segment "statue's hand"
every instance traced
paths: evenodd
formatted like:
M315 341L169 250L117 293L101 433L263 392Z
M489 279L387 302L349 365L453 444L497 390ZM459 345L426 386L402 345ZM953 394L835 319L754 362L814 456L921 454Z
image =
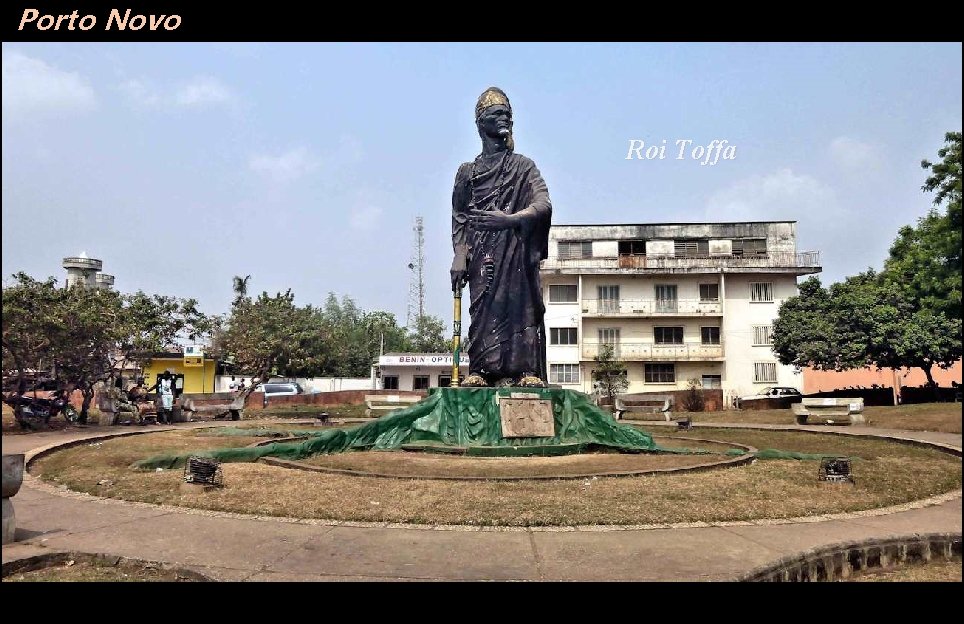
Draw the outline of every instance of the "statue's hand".
M463 248L458 248L456 252L450 272L453 293L460 293L466 282L468 277L467 262L467 251Z
M517 217L512 214L506 214L499 210L487 210L471 209L468 214L469 223L475 229L484 231L487 230L502 230L514 228L518 223Z
M450 273L453 293L461 293L467 280L468 274L468 270L457 271L451 269Z

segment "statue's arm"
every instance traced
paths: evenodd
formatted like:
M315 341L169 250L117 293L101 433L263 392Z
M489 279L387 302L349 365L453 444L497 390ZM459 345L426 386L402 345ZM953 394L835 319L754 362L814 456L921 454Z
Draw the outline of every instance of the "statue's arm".
M459 290L464 280L467 269L470 252L470 229L468 221L469 185L470 165L466 162L458 170L453 190L452 205L452 235L454 255L451 271L453 290Z
M519 217L521 227L527 230L531 230L549 225L552 209L547 186L534 162L526 176L529 189L528 196L529 200L527 206L517 213Z

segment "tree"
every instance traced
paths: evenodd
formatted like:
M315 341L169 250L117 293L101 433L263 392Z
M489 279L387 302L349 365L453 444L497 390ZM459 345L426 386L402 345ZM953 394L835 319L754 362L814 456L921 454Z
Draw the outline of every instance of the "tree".
M236 302L247 297L247 291L251 276L250 274L242 278L239 276L233 276L233 284L232 288L235 295L234 301Z
M294 296L290 290L270 297L265 291L256 300L246 297L238 299L233 306L222 335L222 343L225 355L230 356L240 369L249 372L263 382L272 374L289 377L314 376L321 371L326 337L321 317L312 306L298 307L294 305ZM255 383L244 391L248 394L254 390Z
M411 335L411 350L422 353L446 353L452 350L451 340L445 338L445 324L439 317L428 315L421 315L416 318L415 328Z
M45 363L50 365L49 352L58 306L63 294L52 277L41 283L20 271L13 275L15 284L2 290L3 321L2 326L2 364L4 375L14 371L17 376L16 394L22 395L27 389L27 371L43 369Z
M197 309L197 301L193 299L181 299L171 296L149 295L139 291L122 297L122 307L118 318L119 328L117 351L118 363L137 361L143 365L149 360L152 353L178 346L180 340L196 342L214 333L217 322L216 317L205 315Z
M592 378L601 388L604 394L609 400L609 405L614 407L616 396L628 389L629 384L625 364L615 356L615 350L612 344L605 343L600 345L599 353L594 358L595 364L592 374Z
M118 292L108 289L73 288L61 291L63 295L55 312L55 320L51 333L52 341L49 352L56 369L56 375L61 387L79 389L84 397L78 422L86 424L95 386L98 382L111 378L114 369L113 356L125 328L121 320L122 299Z
M3 368L18 372L17 392L22 395L26 390L25 371L47 369L59 389L79 389L84 397L80 420L85 423L96 383L113 379L117 363L131 359L144 360L154 351L174 345L179 338L198 339L209 331L213 320L197 310L197 302L191 299L183 300L172 297L146 294L122 295L112 290L83 288L59 289L52 277L42 283L20 272L13 287L3 289L4 320L3 325Z
M942 162L934 163L924 159L920 166L931 171L922 188L926 192L936 192L933 204L939 207L946 206L946 212L934 209L918 221L916 227L906 226L899 231L898 236L891 248L884 272L886 279L902 288L907 296L919 302L920 307L942 312L950 318L961 318L962 239L961 234L962 219L961 210L961 150L962 136L960 132L950 132L945 135L945 146L937 150Z
M830 292L822 287L819 278L812 276L800 284L798 296L788 298L780 306L777 317L774 321L772 335L773 349L781 363L824 370L842 370L862 367L868 364L869 360L859 343L855 349L853 343L844 337L849 331L837 317L837 311Z
M881 368L919 367L925 372L929 385L933 385L932 367L948 368L961 357L961 319L949 317L942 312L920 307L917 302L909 298L905 290L870 270L824 289L817 278L811 277L800 285L800 296L788 298L781 306L773 327L773 349L782 363L828 370L842 370L874 366Z
M706 404L702 388L702 384L700 380L696 378L692 378L688 380L687 389L682 398L682 404L685 411L690 412L700 412L704 411Z

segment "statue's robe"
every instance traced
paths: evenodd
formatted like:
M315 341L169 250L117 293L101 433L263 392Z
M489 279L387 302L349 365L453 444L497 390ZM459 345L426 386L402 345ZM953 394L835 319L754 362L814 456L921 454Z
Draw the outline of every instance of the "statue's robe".
M467 262L471 320L466 347L470 362L470 374L479 374L491 384L506 378L517 379L526 372L546 381L546 338L544 326L545 309L539 272L540 261L547 257L551 207L547 187L533 160L507 150L490 168L466 162L458 170L453 191L453 243L456 255L465 254ZM477 231L471 227L466 215L470 209L499 210L512 215L532 207L518 228L495 231Z

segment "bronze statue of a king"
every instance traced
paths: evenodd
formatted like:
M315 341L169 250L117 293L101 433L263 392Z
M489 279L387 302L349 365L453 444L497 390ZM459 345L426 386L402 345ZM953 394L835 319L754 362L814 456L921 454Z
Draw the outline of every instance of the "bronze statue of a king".
M466 348L469 358L469 375L463 386L546 385L546 339L544 325L544 306L539 271L540 261L547 256L551 209L547 186L533 160L514 152L512 109L508 98L502 90L491 86L479 98L475 108L476 123L482 142L482 152L471 162L463 163L458 170L453 191L453 235L454 257L451 273L453 291L460 293L465 283L469 286L471 320Z

